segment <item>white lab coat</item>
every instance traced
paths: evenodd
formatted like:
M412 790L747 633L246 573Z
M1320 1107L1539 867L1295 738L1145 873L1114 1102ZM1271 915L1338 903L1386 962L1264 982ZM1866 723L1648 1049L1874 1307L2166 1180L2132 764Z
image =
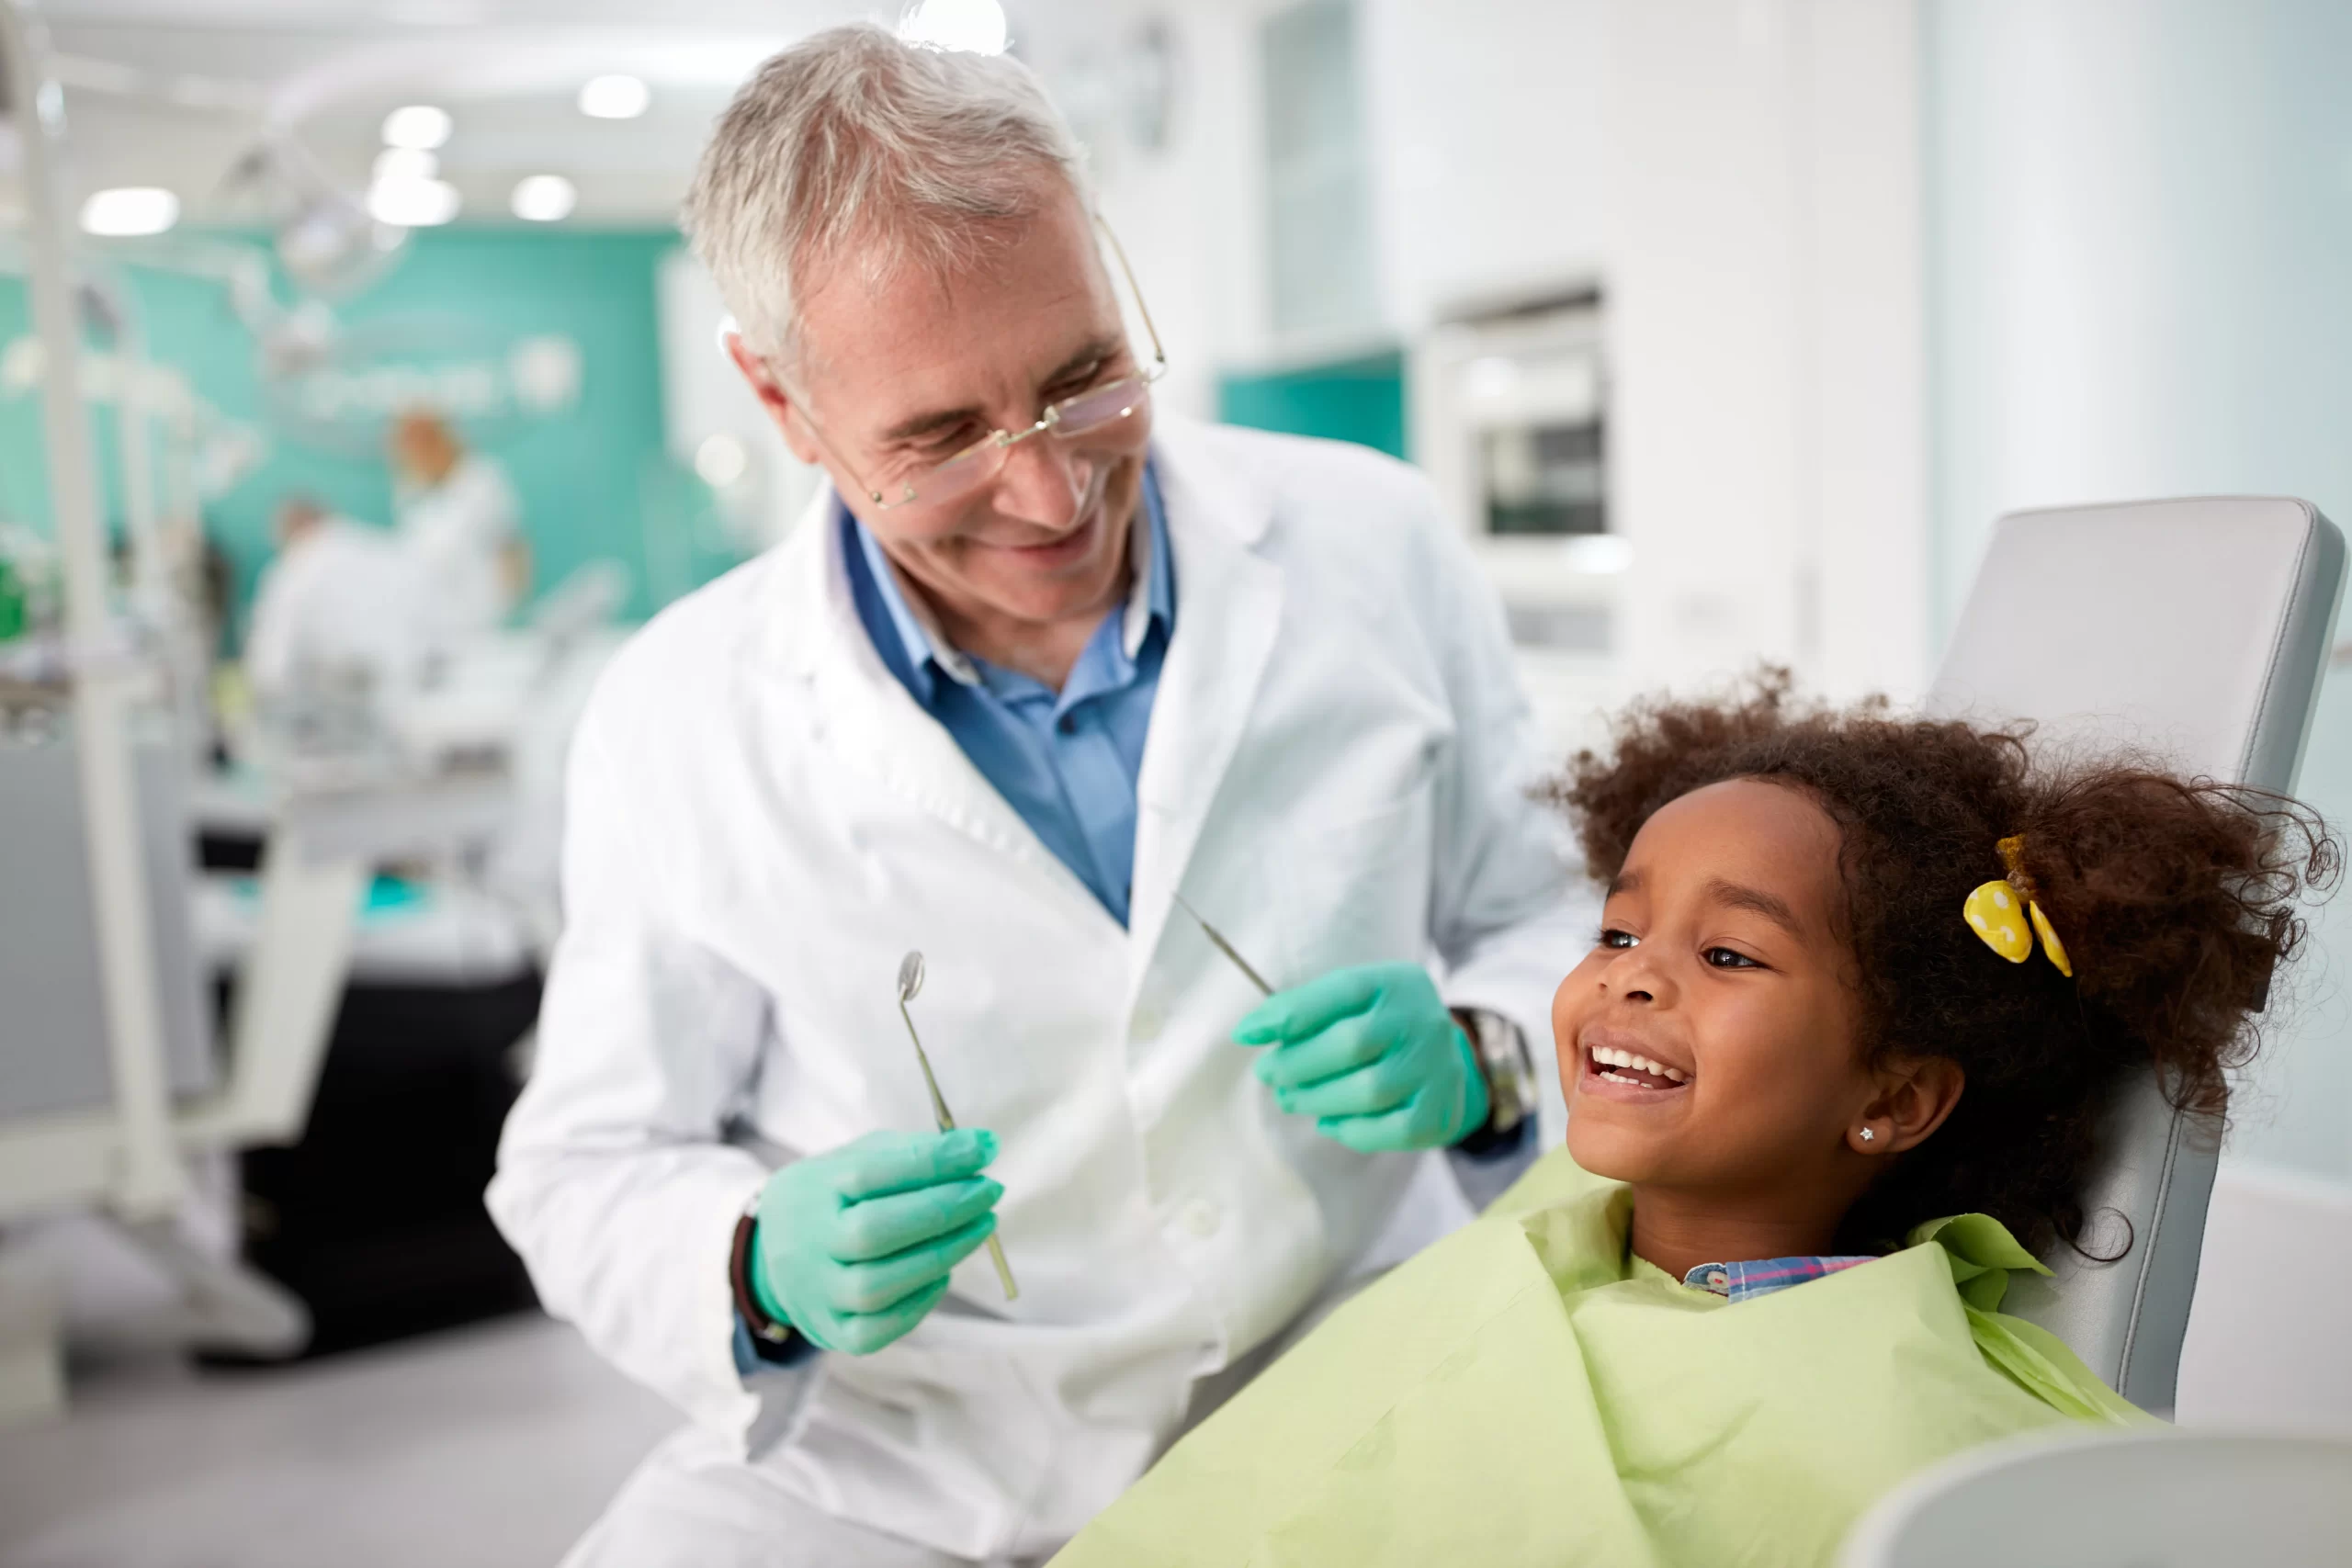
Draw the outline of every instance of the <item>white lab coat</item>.
M491 458L468 454L435 486L401 488L394 498L398 535L431 591L431 635L437 645L445 648L473 639L498 627L511 607L503 556L518 527L518 503L502 468Z
M272 698L288 695L306 683L333 686L357 678L379 694L395 694L414 684L430 652L426 599L410 555L385 531L331 516L288 544L265 570L257 586L244 652L244 671L259 694Z
M508 1125L490 1205L552 1311L794 1493L833 1513L970 1559L1050 1550L1137 1476L1177 1429L1195 1382L1274 1335L1340 1270L1362 1258L1416 1181L1444 1178L1442 1156L1357 1156L1276 1110L1228 1032L1257 996L1170 902L1178 888L1279 987L1349 964L1441 955L1450 1001L1504 1011L1547 1052L1550 990L1582 951L1559 826L1526 795L1528 728L1498 601L1413 470L1355 447L1164 420L1155 444L1172 548L1178 609L1141 767L1131 931L1115 922L883 667L855 616L823 497L788 542L664 613L615 659L583 720L572 760L562 934L539 1023L537 1069ZM876 1128L927 1129L930 1103L895 1005L894 973L910 947L927 954L930 979L913 1009L945 1097L962 1122L1000 1134L1001 1235L1022 1294L1008 1306L983 1252L959 1268L944 1307L882 1353L739 1378L730 1352L729 1235L776 1154L824 1152Z

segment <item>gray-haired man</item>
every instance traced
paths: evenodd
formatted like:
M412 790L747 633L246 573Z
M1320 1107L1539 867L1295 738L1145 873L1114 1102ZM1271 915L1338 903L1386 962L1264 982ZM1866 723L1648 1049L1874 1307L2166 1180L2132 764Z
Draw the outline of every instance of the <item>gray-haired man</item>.
M694 1419L644 1465L574 1555L579 1564L938 1563L1040 1557L1070 1535L1320 1302L1462 1217L1461 1170L1491 1179L1532 1145L1526 1037L1580 943L1555 931L1566 879L1553 831L1522 793L1521 718L1498 606L1411 472L1359 449L1153 420L1159 344L1131 342L1069 136L1020 65L841 29L772 59L720 120L688 206L690 228L742 326L729 350L797 453L825 468L834 489L781 548L667 611L616 660L580 727L568 797L564 935L550 976L535 1076L509 1126L491 1203L554 1311ZM962 1132L937 1134L895 981L908 948L929 958L913 1014ZM1181 896L1282 990L1268 1000L1178 908ZM1012 1270L1004 1280L976 1250L994 1235Z

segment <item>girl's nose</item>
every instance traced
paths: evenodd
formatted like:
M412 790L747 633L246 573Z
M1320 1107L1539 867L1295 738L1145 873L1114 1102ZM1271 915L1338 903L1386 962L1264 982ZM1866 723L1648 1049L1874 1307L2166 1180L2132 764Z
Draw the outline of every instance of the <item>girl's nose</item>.
M1642 946L1626 950L1604 968L1598 982L1602 992L1619 999L1657 1006L1671 998L1670 982Z

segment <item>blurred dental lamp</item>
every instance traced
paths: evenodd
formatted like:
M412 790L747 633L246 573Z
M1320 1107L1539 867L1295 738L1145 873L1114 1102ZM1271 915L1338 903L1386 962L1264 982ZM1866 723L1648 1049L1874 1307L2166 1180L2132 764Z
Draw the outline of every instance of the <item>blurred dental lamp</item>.
M277 257L301 292L333 298L348 297L376 280L397 257L406 240L406 229L379 223L356 199L337 187L295 142L272 140L252 148L239 160L222 184L224 217L273 228ZM240 301L240 310L259 332L259 318L251 313L266 306L266 281L259 298Z

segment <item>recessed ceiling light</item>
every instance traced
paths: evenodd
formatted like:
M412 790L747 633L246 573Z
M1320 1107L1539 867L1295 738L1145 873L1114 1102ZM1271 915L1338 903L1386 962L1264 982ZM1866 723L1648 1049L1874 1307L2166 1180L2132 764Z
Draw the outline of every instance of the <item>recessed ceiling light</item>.
M446 224L455 218L461 205L461 197L455 186L438 179L395 179L376 182L368 194L368 212L379 222L404 228L431 227Z
M634 118L645 113L650 105L650 91L641 79L625 74L611 74L594 78L583 84L579 92L578 106L582 113L594 118L612 119Z
M452 118L446 110L428 105L412 105L394 109L386 117L381 129L381 139L388 146L429 151L439 148L449 139L453 127Z
M563 176L555 175L536 175L522 179L514 187L510 200L512 211L517 218L535 222L555 222L568 217L576 206L577 193L572 182Z
M159 234L173 227L179 214L179 200L174 192L160 187L115 187L94 192L81 209L80 226L88 234L108 237L131 237Z
M991 54L1004 53L1008 44L1007 20L1000 0L922 0L908 9L899 29L901 37L910 42L928 44L940 49Z
M432 152L420 149L396 146L385 148L377 154L371 168L371 177L374 182L435 179L439 173L438 158Z

